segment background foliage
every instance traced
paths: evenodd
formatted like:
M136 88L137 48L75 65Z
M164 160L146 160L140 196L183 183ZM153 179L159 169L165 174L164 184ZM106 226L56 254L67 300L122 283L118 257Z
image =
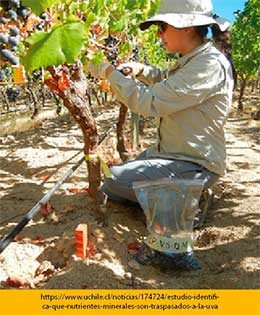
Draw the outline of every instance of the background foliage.
M253 78L259 76L260 66L260 0L250 0L246 2L246 3L243 11L236 11L236 20L232 29L233 57L235 64L237 70L241 77Z

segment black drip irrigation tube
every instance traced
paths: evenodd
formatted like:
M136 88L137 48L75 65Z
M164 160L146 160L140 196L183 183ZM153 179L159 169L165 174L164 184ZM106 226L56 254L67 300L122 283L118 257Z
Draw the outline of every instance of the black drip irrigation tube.
M85 157L82 157L78 162L69 169L66 173L53 187L32 209L25 215L22 219L11 231L8 235L1 240L0 245L0 254L4 251L7 246L8 246L18 233L20 233L23 229L28 223L39 211L50 199L54 193L75 171L85 160ZM99 145L105 140L109 133L113 130L116 125L114 123L105 133L101 135L98 144Z

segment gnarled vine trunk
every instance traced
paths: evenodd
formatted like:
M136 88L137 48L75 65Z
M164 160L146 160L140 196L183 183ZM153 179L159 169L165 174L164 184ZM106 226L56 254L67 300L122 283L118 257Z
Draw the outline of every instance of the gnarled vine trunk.
M120 103L119 116L118 122L117 125L117 150L119 154L122 161L126 161L128 160L130 155L126 148L125 142L126 142L124 130L126 122L126 120L128 109L123 103Z
M88 171L89 189L88 188L89 194L95 202L98 215L102 215L104 218L104 213L102 205L105 204L106 199L104 194L99 190L101 182L101 168L99 159L95 158L93 154L98 144L98 134L96 124L89 107L87 94L86 93L88 86L87 80L85 76L81 62L77 62L69 68L70 74L70 88L63 90L59 89L58 92L59 97L63 100L65 106L78 124L83 134L84 148L84 152L86 159ZM55 69L51 67L50 72L55 80Z

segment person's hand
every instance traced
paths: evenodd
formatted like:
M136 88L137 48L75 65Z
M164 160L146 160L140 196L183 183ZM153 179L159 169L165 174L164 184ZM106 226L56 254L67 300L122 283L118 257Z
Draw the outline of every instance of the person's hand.
M144 68L144 65L140 63L136 62L127 62L129 63L124 63L120 64L117 68L117 70L123 73L123 74L127 76L130 75L135 77L139 75L143 72Z
M85 70L89 72L93 77L98 78L105 78L106 76L106 71L111 65L108 63L102 62L98 64L96 64L92 61L91 61L84 67L85 69Z

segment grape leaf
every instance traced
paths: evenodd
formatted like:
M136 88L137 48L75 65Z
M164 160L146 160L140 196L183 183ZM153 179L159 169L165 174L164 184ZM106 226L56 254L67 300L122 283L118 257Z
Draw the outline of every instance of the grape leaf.
M111 30L115 32L120 32L124 30L125 29L126 29L127 24L129 21L130 20L126 17L123 17L123 18L116 20L115 19L110 21L109 24Z
M32 12L33 12L37 15L39 15L46 9L52 6L53 4L61 2L61 0L37 0L39 1L31 0L22 0L22 2L23 6L31 8Z
M63 24L56 26L49 32L37 32L27 39L27 43L31 46L28 50L26 54L21 60L25 67L28 72L32 72L32 71L41 67L47 67L52 65L56 66L65 63L73 63L79 55L85 39L84 33L84 23L77 21L70 21Z

